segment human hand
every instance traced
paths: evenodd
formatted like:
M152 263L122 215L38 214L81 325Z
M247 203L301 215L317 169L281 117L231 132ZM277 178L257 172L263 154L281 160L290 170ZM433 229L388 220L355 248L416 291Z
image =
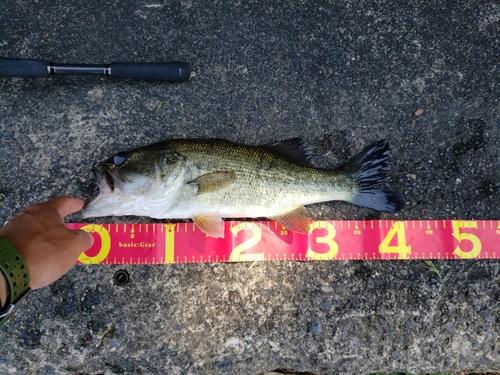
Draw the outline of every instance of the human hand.
M32 205L18 214L0 229L0 237L6 237L23 256L30 272L30 287L34 289L41 288L55 281L67 272L75 263L79 255L91 247L93 243L93 238L88 232L71 230L66 227L63 218L67 215L79 211L85 203L82 199L63 197L59 197L46 202Z

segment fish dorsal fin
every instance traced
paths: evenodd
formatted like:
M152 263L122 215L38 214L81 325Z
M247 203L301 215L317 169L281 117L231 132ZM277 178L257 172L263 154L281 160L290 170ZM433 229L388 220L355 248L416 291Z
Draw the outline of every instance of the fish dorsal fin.
M294 232L303 233L309 233L310 223L311 219L305 207L301 205L293 210L280 215L274 216L270 218L275 221Z
M311 158L312 152L311 148L305 144L305 142L300 138L294 138L290 139L277 142L270 144L259 146L263 148L267 149L280 156L295 163L304 164Z
M190 184L194 184L198 187L197 194L201 194L205 193L212 192L225 188L229 186L234 182L236 177L234 171L215 171L200 176L188 182Z
M224 228L223 221L219 213L215 212L210 212L208 213L202 213L195 215L192 219L198 228L203 232L212 237L217 238L224 238Z

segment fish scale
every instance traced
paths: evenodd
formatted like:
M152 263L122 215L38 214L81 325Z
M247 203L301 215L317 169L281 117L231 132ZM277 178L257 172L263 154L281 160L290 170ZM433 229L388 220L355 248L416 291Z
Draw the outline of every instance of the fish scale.
M171 147L187 157L190 171L187 178L192 179L199 175L215 170L235 170L238 178L235 182L237 189L226 189L222 195L214 193L201 194L196 197L200 203L209 206L226 203L229 209L236 207L246 207L256 204L256 196L259 200L260 216L266 216L278 205L283 209L301 203L305 196L311 196L313 200L329 200L340 199L348 194L338 197L332 196L332 186L339 186L341 191L347 191L355 189L345 177L345 173L329 170L312 168L295 164L285 159L277 157L272 152L254 147L244 147L240 145L218 140L213 141L197 140L190 142L171 142ZM326 197L313 197L316 191L329 195ZM181 196L180 202L185 202L191 192L187 192L185 198ZM179 210L186 209L185 205L181 203ZM318 189L318 184L326 184L322 189ZM221 153L225 158L218 157Z

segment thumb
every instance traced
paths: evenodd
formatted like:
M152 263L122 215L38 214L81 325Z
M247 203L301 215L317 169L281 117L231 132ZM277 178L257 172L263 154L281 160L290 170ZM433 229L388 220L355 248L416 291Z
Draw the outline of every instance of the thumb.
M85 203L83 199L67 197L60 197L49 200L45 203L52 205L59 213L63 217L75 212L81 210Z

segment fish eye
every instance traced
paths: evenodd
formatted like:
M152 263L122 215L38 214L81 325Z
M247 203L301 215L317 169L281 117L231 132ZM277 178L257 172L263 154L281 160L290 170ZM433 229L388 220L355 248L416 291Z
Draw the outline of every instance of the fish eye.
M126 160L126 156L124 154L120 153L114 155L113 159L113 163L117 166L122 165Z

